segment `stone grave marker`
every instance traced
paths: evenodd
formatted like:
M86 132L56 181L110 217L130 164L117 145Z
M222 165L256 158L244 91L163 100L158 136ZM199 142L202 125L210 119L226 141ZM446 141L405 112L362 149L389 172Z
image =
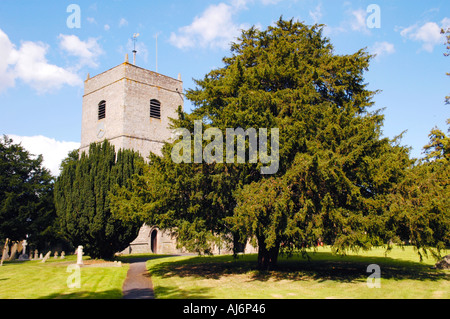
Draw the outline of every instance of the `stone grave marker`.
M29 260L29 257L27 253L26 255L26 251L27 241L25 240L23 240L22 245L22 252L20 256L19 255L19 260Z
M18 247L17 242L14 242L14 243L11 249L11 253L9 259L7 260L11 261L16 259L16 255Z
M51 252L50 250L45 256L42 261L42 263L45 263L50 256Z
M82 261L83 253L83 246L79 245L81 246L78 246L77 253L77 265L83 265L83 259Z

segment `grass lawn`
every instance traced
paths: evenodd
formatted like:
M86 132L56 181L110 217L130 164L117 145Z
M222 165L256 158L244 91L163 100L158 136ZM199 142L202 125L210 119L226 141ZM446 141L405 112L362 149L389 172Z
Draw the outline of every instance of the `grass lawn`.
M315 299L331 298L374 299L428 299L450 299L450 271L430 269L437 262L430 257L422 262L412 247L396 248L385 256L385 252L382 248L343 257L332 255L329 248L320 248L317 253L311 254L312 260L308 261L298 256L290 258L280 258L277 271L261 272L256 270L256 255L245 255L236 260L229 256L215 256L209 257L187 256L159 258L147 261L147 267L151 274L156 297L161 299L180 298L191 298L258 299L291 298L298 299L302 298ZM369 274L366 267L371 264L378 264L381 270L381 288L370 288L366 285Z
M67 271L68 264L76 264L76 256L66 256L66 259L60 259L54 260L51 256L45 264L40 261L6 262L0 268L0 299L80 299L84 298L89 299L107 299L122 298L122 286L129 268L129 264L122 264L122 267L80 267L80 278L81 288L69 288L67 283L68 277L76 273Z

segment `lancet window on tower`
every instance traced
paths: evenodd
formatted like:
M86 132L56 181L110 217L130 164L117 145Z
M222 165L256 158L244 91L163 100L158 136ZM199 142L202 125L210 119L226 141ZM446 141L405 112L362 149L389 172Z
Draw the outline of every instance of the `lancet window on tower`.
M98 120L105 119L106 117L106 100L105 102L104 100L100 102L98 106Z
M152 99L150 102L150 117L153 118L157 119L161 119L161 104L158 100Z

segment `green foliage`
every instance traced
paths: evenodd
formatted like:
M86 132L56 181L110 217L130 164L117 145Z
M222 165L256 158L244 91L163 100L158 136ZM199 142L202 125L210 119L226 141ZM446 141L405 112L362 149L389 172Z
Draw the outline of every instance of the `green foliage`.
M151 154L149 166L144 170L143 175L135 175L131 181L131 185L128 189L124 187L118 188L111 198L111 207L115 216L125 221L137 221L144 222L150 225L157 225L162 229L169 229L178 236L178 245L192 251L206 254L210 253L214 242L219 241L218 236L229 233L223 220L229 213L230 201L234 201L231 191L230 179L223 179L221 173L226 174L224 164L219 169L215 165L191 164L176 164L172 161L170 153L171 145L166 145L163 150L163 157Z
M129 178L135 174L142 174L143 160L138 153L128 150L119 150L116 157L115 148L106 141L102 144L92 144L89 149L89 154L83 153L79 158L78 151L74 151L62 162L62 171L55 184L55 204L61 229L67 238L74 246L83 245L87 254L94 258L111 258L113 254L126 248L132 240L136 238L141 224L134 222L126 223L115 218L110 211L110 193L117 185L127 187Z
M407 195L396 187L409 178L408 168L412 167L408 149L399 145L400 137L390 140L381 136L383 117L379 111L371 113L372 99L377 92L367 90L364 74L368 69L371 56L363 50L347 55L335 55L329 40L322 35L323 25L306 26L302 23L280 19L276 24L262 31L254 28L245 31L231 47L232 56L223 59L224 67L213 70L202 79L196 81L197 88L188 90L186 96L196 106L192 114L179 113L179 119L173 122L173 128L186 128L193 134L195 120L202 120L204 127L218 127L225 137L225 128L279 128L279 171L271 176L260 175L260 164L174 164L169 156L174 143L166 145L161 158L153 156L149 170L142 178L134 181L133 191L124 190L116 200L119 215L126 219L138 207L144 218L176 232L182 246L206 252L210 238L219 233L245 242L249 237L258 241L258 263L261 268L268 269L276 265L279 251L290 253L297 250L305 251L321 242L331 245L334 252L344 254L350 250L367 249L376 246L411 240L418 247L427 247L433 243L445 242L447 225L432 234L422 224L409 222L417 218L414 209L403 209L402 197ZM429 223L438 224L447 217L441 214L429 215ZM448 209L444 200L439 209ZM391 204L392 200L398 204L397 210Z
M52 235L54 228L54 221L56 217L55 209L53 203L53 178L48 170L42 166L42 155L37 156L33 156L19 144L14 144L12 139L4 136L0 143L0 236L1 240L8 238L13 241L17 241L27 239L29 244L38 247L44 247L46 242L51 241L56 237Z
M419 249L418 251L421 257L429 252L436 258L440 257L440 251L450 245L450 188L449 184L450 176L450 166L448 162L438 161L429 163L425 162L415 166L407 170L406 178L397 184L389 198L389 218L386 223L390 225L395 231L400 241L409 242Z
M390 199L391 204L390 208L391 218L389 223L398 227L398 236L404 241L409 241L417 247L420 255L429 253L438 258L441 250L450 245L450 146L450 137L437 128L433 128L429 135L429 143L424 146L425 157L406 170L406 176L395 188ZM446 122L450 125L450 119Z
M263 268L275 264L279 246L286 251L311 247L322 241L331 244L336 252L344 252L349 249L367 248L390 241L388 229L382 224L386 211L385 197L403 174L403 169L410 164L407 149L396 145L396 141L381 138L382 114L369 112L375 92L367 91L363 73L368 69L370 57L363 49L351 55L335 55L330 41L322 36L322 27L317 25L310 27L291 21L280 20L263 32L253 28L245 32L232 47L233 56L224 60L226 67L211 72L201 81L197 81L199 88L188 92L187 96L197 107L193 113L221 129L228 127L278 127L280 131L280 169L277 175L265 179L261 176L245 182L242 191L236 188L237 207L227 220L234 231L239 232L242 238L257 236L261 256L267 253L266 261L260 258Z
M446 136L446 134L438 128L436 127L431 130L429 135L430 141L424 148L424 153L426 154L425 159L427 161L435 161L447 163L450 159L450 136ZM450 119L448 119L447 123L449 126L448 132L450 132Z

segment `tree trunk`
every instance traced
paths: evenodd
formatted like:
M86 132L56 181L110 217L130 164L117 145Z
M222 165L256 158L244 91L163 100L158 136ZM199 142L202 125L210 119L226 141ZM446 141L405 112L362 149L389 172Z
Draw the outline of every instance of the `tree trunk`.
M264 238L258 238L258 269L263 270L273 270L276 266L279 252L280 244L279 242L276 242L275 246L272 247L268 249L267 250Z

